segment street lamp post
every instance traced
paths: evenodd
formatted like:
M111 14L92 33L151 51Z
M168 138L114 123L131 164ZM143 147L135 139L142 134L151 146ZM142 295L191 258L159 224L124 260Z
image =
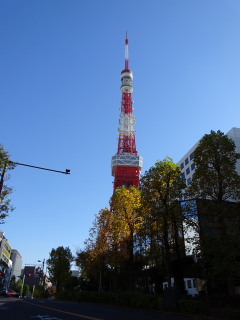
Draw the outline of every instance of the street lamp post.
M42 269L41 284L44 286L45 285L44 280L44 270L45 258L42 260L44 261L38 260L38 262L42 262Z
M7 168L9 164L25 166L38 169L50 171L65 174L70 174L70 169L66 169L65 171L61 171L47 168L36 166L25 164L17 162L12 161L8 159L4 162L4 166L3 168L0 179L0 196L2 195L2 191L4 183L4 179L7 169Z
M44 170L55 172L60 173L66 174L70 174L70 169L66 169L65 171L61 171L47 168L36 166L25 164L17 162L12 162L14 161L9 160L9 163L11 163L16 165L20 165L34 168Z

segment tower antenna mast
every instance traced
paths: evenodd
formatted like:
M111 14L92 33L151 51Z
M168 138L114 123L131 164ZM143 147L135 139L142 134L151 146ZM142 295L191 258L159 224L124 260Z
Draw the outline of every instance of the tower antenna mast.
M121 73L121 90L122 94L121 109L119 124L119 128L118 149L117 154L112 157L112 174L114 177L114 192L118 187L123 186L128 187L133 186L138 187L140 182L140 175L142 167L143 162L143 158L139 156L136 149L135 132L134 126L136 122L133 112L133 102L132 97L133 89L132 84L133 80L133 76L132 72L129 68L129 61L128 38L127 32L126 31L125 48L125 69Z
M126 30L125 48L125 69L128 70L129 68L129 58L128 43L128 35Z

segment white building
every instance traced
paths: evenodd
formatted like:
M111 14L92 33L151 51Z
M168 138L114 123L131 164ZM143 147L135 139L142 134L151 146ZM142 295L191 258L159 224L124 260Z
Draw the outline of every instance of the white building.
M73 276L79 278L80 276L80 271L78 270L71 270L72 277Z
M179 166L181 170L183 178L186 179L186 184L187 186L191 184L193 175L195 171L194 154L194 152L198 145L200 140L181 158L181 159L178 163ZM236 152L240 154L240 128L237 128L233 127L226 135L231 139L233 140L236 146ZM240 160L238 160L237 163L236 169L239 175L240 175Z
M0 232L0 266L2 266L2 268L11 268L12 266L11 255L12 249L8 241L4 235L4 232Z
M23 263L22 258L18 251L15 249L13 249L12 252L11 261L12 259L12 269L11 276L15 276L18 281L18 277L20 277L22 271L22 267Z
M199 295L199 292L197 287L197 283L199 280L200 279L192 278L184 278L184 283L185 289L188 295L195 296ZM168 282L163 282L163 290L167 289L168 287ZM174 287L174 278L171 278L171 287Z

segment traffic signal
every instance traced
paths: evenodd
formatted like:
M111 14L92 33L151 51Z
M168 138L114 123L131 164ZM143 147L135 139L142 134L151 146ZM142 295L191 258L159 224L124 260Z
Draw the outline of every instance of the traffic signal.
M2 272L0 272L0 277L4 277L6 275Z

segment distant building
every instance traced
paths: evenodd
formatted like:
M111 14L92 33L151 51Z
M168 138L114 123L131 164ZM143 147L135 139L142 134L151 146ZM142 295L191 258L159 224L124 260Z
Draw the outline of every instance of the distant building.
M193 175L195 171L194 154L194 152L198 145L200 140L181 158L181 159L178 163L182 173L182 177L186 180L186 184L187 186L191 184ZM226 135L231 139L233 140L236 146L236 152L240 154L240 128L237 128L233 127ZM236 170L240 176L240 160L237 161Z
M79 279L80 275L80 271L78 270L71 270L72 277L73 276L78 277Z
M183 279L184 283L184 286L186 291L188 295L195 296L199 295L198 287L197 284L199 281L199 279L195 278L185 278ZM168 282L163 282L163 290L164 290L168 288ZM173 287L175 286L174 279L172 276L171 281L171 287Z
M11 257L12 263L12 269L11 276L15 276L16 278L16 280L18 280L17 278L21 276L22 268L22 264L23 264L21 255L19 253L15 248L14 250L13 248Z
M0 272L4 274L3 278L1 275L0 283L0 287L6 289L8 288L10 281L11 276L12 264L11 255L12 249L8 241L4 235L4 232L0 232Z
M23 271L24 283L25 285L29 285L30 287L37 286L41 284L42 276L42 271L40 267L32 266L25 266Z

